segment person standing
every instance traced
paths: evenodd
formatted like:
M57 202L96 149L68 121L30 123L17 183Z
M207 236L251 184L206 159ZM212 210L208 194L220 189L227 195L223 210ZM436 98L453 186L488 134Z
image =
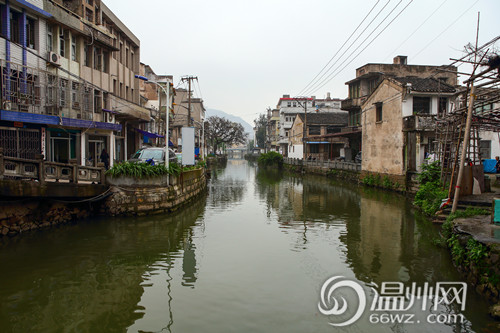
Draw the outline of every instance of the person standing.
M104 148L100 156L101 161L103 162L106 170L108 170L109 166L109 156L105 148Z
M496 173L500 173L500 157L498 156L496 156L496 166L495 164Z

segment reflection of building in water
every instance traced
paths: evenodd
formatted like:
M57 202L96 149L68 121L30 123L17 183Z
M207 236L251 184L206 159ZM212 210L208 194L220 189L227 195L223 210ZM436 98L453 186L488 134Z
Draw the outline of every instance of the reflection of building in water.
M194 289L194 284L197 280L196 275L197 271L196 267L195 246L192 242L192 229L189 229L188 234L189 232L189 237L184 242L184 247L182 268L184 272L182 286L188 286Z
M340 237L347 246L347 258L357 278L366 281L373 281L377 283L384 281L408 281L410 277L411 263L406 260L412 256L415 245L415 226L412 219L406 218L406 207L403 200L382 202L379 198L370 198L363 196L360 200L361 205L359 223L352 221L347 226L347 234Z

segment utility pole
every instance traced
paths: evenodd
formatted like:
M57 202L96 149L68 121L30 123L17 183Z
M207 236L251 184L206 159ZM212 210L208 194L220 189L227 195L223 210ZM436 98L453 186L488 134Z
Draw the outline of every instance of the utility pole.
M188 81L188 115L187 126L190 127L191 127L191 82L194 80L198 80L198 78L194 76L185 76L181 78L182 83L183 82Z

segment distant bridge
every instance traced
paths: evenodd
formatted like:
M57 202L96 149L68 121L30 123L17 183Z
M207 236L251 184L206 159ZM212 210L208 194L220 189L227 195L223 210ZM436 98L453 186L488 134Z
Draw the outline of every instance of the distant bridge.
M225 150L227 154L229 159L243 159L247 151L247 148L230 148Z

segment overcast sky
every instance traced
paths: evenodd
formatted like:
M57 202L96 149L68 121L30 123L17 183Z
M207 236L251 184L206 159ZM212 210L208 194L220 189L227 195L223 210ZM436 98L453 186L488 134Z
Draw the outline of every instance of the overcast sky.
M475 41L477 16L480 11L479 45L500 35L500 0L279 0L142 0L102 0L141 41L141 62L150 65L156 74L173 74L175 86L183 75L198 76L199 84L195 90L196 97L202 97L207 108L219 109L241 117L250 123L269 107L274 108L283 94L325 97L328 91L332 97L347 98L345 82L355 77L355 69L367 63L390 63L395 55L407 55L409 64L441 65L451 63L450 58L461 58L464 44ZM323 76L320 81L332 78L326 85L318 84L307 91L302 91L339 50L336 56L327 68L333 64L332 71ZM347 44L341 47L367 15L367 18ZM372 39L394 19L394 21L376 38ZM340 57L357 37L356 43ZM360 53L370 41L370 46ZM368 37L379 24L378 28Z

